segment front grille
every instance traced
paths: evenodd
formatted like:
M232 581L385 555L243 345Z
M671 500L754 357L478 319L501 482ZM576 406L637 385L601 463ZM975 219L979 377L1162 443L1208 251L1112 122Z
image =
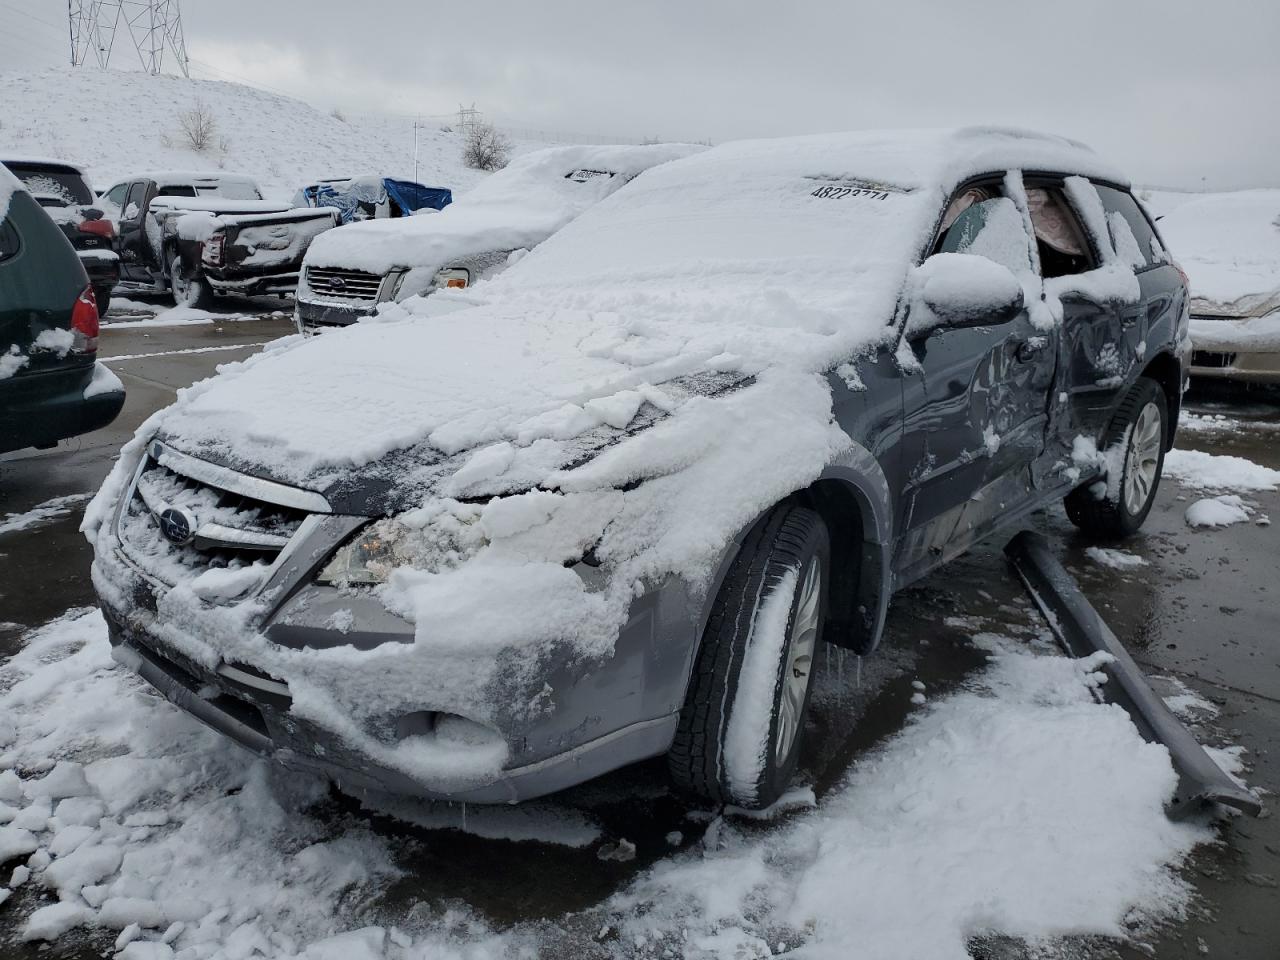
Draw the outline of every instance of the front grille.
M123 551L149 577L171 586L193 579L209 570L246 571L246 588L233 596L224 593L209 597L215 602L232 602L260 584L273 562L298 531L310 512L301 505L278 502L286 497L272 496L273 483L257 482L265 490L247 493L255 478L243 478L247 483L234 482L238 474L173 452L159 443L153 444L137 474L131 496L122 507L117 527ZM231 482L217 483L195 474L225 474ZM255 585L246 568L257 569L261 575ZM299 497L319 496L298 490Z
M360 271L320 268L307 268L306 274L307 286L315 295L327 298L355 301L377 302L382 277L374 274Z
M1235 364L1237 354L1233 353L1195 350L1192 355L1192 366L1204 368L1221 369L1229 368Z

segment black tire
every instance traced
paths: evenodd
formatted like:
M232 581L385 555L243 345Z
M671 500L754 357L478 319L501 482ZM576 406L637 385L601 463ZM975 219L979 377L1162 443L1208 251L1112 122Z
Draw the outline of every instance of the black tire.
M1100 448L1104 453L1116 449L1119 461L1119 476L1110 475L1073 491L1064 500L1069 519L1086 534L1097 539L1112 540L1130 536L1139 530L1154 504L1162 473L1168 426L1168 402L1162 387L1151 378L1140 378L1124 398L1107 428ZM1150 418L1149 407L1158 417L1158 434L1154 449L1142 452L1138 428L1145 415ZM1154 458L1154 477L1144 488L1140 461L1145 463ZM1142 496L1136 501L1127 494L1131 489Z
M802 506L780 505L747 536L715 600L695 662L668 761L671 777L680 788L716 803L731 803L748 808L766 808L786 790L797 763L812 683L812 659L821 647L826 615L830 554L828 531L818 514ZM790 670L798 611L814 563L819 593L808 608L816 607L816 631L804 631L813 639L808 671ZM778 756L779 721L786 677L794 676L798 683L790 688L793 722L788 748ZM745 665L756 643L746 684L756 680L756 690L764 690L771 665L773 670L772 694L736 702ZM785 630L755 630L758 613L767 609L777 615L777 602L788 602ZM770 608L765 605L783 587L791 590L790 598L778 597ZM798 712L794 709L798 685L803 685ZM802 616L801 625L812 622L810 616ZM758 736L767 730L763 744Z
M183 280L181 273L181 257L175 252L171 252L169 263L169 278L171 294L175 306L186 306L195 309L207 309L213 304L213 296L207 284L202 279Z
M109 310L112 292L112 289L108 287L95 287L94 290L95 301L99 317L103 319Z

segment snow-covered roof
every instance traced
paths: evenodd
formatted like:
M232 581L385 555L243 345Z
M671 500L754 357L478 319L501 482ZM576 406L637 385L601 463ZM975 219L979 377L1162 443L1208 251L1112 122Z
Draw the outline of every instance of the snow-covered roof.
M308 266L358 269L381 274L395 267L437 268L452 259L484 253L534 247L587 208L612 193L645 169L706 149L698 145L664 144L641 146L566 146L536 151L520 157L437 214L424 217L364 221L319 236L306 255Z
M257 185L255 179L247 175L204 172L176 171L162 171L158 172L146 172L138 174L128 179L147 179L168 184L238 183Z
M1226 315L1258 315L1280 308L1280 188L1202 195L1179 206L1159 222L1160 231L1171 253L1189 276L1194 310Z
M173 209L203 211L218 213L278 213L291 210L291 204L260 200L240 200L223 198L215 196L184 197L180 196L157 196L152 201L152 207L163 206Z
M75 172L85 177L84 166L61 159L30 156L20 156L0 155L0 164L9 165L13 164L22 165L28 164L34 165L62 167Z

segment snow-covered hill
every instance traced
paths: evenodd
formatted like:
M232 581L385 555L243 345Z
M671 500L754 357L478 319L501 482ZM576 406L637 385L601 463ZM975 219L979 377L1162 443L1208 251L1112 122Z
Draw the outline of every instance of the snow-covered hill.
M223 170L254 176L272 196L289 197L298 186L315 178L376 173L411 178L414 172L414 125L411 119L381 116L335 117L301 101L240 84L118 71L65 67L34 73L0 73L0 154L66 159L85 167L95 188L102 189L121 177L154 170ZM418 131L418 181L463 191L484 176L461 164L461 137L429 122ZM200 100L218 123L214 147L201 154L188 145L178 118ZM517 152L537 145L517 142Z

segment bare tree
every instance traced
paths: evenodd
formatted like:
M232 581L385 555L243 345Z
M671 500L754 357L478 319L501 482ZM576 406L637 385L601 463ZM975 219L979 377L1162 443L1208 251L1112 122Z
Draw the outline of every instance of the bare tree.
M486 171L493 171L506 166L510 159L512 148L511 141L491 124L481 123L472 126L466 131L462 158L465 165L471 168Z
M218 126L217 122L207 104L202 99L197 99L192 109L178 115L179 123L189 145L197 152L204 152L215 145Z

